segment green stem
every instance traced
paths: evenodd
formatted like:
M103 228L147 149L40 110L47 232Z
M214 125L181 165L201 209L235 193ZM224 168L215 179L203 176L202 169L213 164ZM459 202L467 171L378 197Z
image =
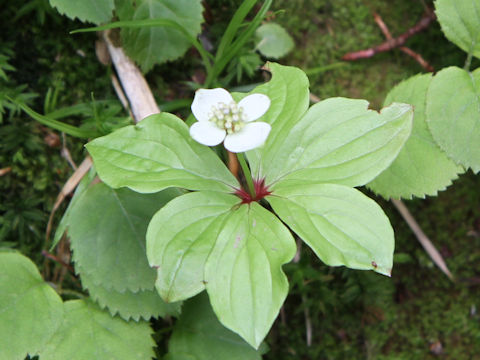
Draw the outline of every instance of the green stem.
M232 42L237 32L243 21L258 0L245 0L237 10L231 20L227 27L218 47L215 57L215 63L222 57L225 50Z
M333 69L340 68L345 66L349 66L350 64L346 62L339 62L331 64L330 64L323 66L304 70L305 74L308 76L310 76L325 72Z
M471 49L468 54L467 58L464 65L464 69L465 71L469 71L470 69L471 62L473 54L473 49Z
M66 289L59 289L57 290L60 295L66 295L73 296L80 299L86 299L87 297L86 295L81 293L77 291Z
M96 137L100 135L97 131L88 130L76 127L56 120L46 116L40 114L36 112L23 103L17 101L7 96L6 98L10 101L15 104L19 107L27 114L35 120L42 124L54 129L65 133L72 136L80 138L87 138Z
M207 76L204 87L209 88L236 54L237 55L246 42L252 37L254 32L265 17L267 12L271 5L272 0L266 0L252 21L248 25L246 29L230 44L229 44L225 50L221 49L221 56L216 56L214 64Z
M249 168L247 164L243 153L237 153L237 157L240 165L242 168L243 173L245 177L249 191L253 199L257 198L256 197L256 193L255 190L251 173Z

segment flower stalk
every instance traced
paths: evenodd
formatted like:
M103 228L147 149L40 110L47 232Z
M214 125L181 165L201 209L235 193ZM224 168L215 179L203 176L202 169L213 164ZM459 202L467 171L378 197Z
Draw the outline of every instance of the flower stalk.
M244 156L244 153L237 153L237 157L240 165L241 167L246 181L250 195L251 195L252 199L256 199L256 194L255 187L253 183L253 181L250 170Z

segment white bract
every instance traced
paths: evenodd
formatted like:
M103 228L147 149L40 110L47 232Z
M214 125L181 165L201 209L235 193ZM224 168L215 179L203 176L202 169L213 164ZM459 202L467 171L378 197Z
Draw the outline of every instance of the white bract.
M268 137L271 127L268 123L262 122L253 122L265 114L270 105L270 99L265 94L252 94L245 97L237 104L228 91L222 88L204 89L197 90L191 107L192 113L198 121L190 127L190 134L194 140L204 145L211 146L219 145L223 140L226 149L234 153L247 151L258 147L262 145Z

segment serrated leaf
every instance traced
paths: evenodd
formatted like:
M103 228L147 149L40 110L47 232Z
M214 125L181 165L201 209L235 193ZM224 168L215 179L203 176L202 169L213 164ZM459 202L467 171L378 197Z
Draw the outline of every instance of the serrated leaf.
M432 80L427 93L427 102L426 111L427 123L435 141L453 160L467 168L471 167L474 172L480 171L480 68L471 73L456 67L449 67L438 72Z
M154 356L153 347L155 343L151 337L152 331L147 322L127 322L117 317L113 317L107 312L103 311L90 301L75 300L64 302L64 320L61 326L46 346L39 354L41 360L63 360L67 359L84 360L100 359L131 360L149 360Z
M89 171L82 179L79 183L69 204L63 215L61 220L59 223L55 232L54 240L51 248L54 248L58 243L67 229L70 222L71 221L70 216L71 209L75 207L75 205L78 200L84 193L88 188L89 185L93 180L96 175L96 172L93 166L92 166Z
M193 296L205 289L204 266L225 220L233 207L239 203L240 199L236 196L212 192L194 192L176 198L155 214L150 223L147 232L147 254L150 266L158 268L157 273L156 287L162 298L169 302L182 300Z
M192 190L208 190L232 193L232 188L240 188L238 182L211 149L198 143L191 138L187 125L175 116L166 112L148 117L135 126L127 126L108 135L94 140L86 145L93 159L100 178L111 187L116 188L126 186L138 192L145 193L156 192L166 188L175 186Z
M83 22L91 22L97 24L104 23L110 21L112 17L112 12L114 8L114 0L84 0L80 1L62 0L49 0L51 6L56 8L62 14L67 16L72 19L77 18Z
M236 334L230 331L221 325L213 312L208 300L207 294L201 294L187 301L184 306L180 317L176 323L168 344L169 352L164 360L182 360L186 359L199 360L226 359L231 360L261 360L262 350L255 350Z
M303 71L295 67L290 67L268 62L265 66L265 69L271 72L272 77L270 81L262 85L255 88L251 93L260 93L268 96L271 102L270 107L261 120L270 124L272 128L264 146L248 152L247 155L254 178L264 178L264 170L262 166L266 161L260 162L261 158L264 158L266 153L273 151L277 144L281 144L289 139L289 132L299 119L304 115L308 108L309 104L309 83L308 79Z
M162 63L169 60L173 60L183 55L191 45L191 41L179 31L168 27L149 27L141 29L123 29L121 33L123 44L127 52L140 66L144 72L148 71L156 64ZM203 10L200 0L140 0L135 2L133 13L124 11L120 11L121 20L137 20L163 18L174 21L182 26L189 32L191 36L195 37L200 33L203 20L202 14Z
M111 289L107 289L100 285L95 284L91 276L80 270L82 284L85 289L88 289L91 298L97 302L103 310L106 307L112 316L117 314L125 320L133 319L137 321L141 318L148 320L153 317L163 317L167 315L178 316L180 312L181 303L175 303L167 304L161 299L156 290L140 290L135 293L127 290L122 293Z
M0 253L0 359L7 360L24 359L27 354L34 355L43 347L61 324L63 312L62 300L52 288L43 281L35 265L31 260L21 254L13 253Z
M477 0L436 0L435 5L437 18L445 35L450 41L454 43L467 53L471 53L478 58L480 58L480 33L478 29L480 25L480 2Z
M113 190L101 182L90 187L79 200L71 211L69 227L69 234L73 251L73 259L76 264L77 270L90 275L94 284L101 284L104 288L122 292L126 290L135 291L153 289L155 280L155 270L149 267L145 251L145 236L148 223L153 215L157 211L168 201L181 193L177 189L171 189L155 194L139 194L127 189Z
M339 98L331 98L320 102L311 107L302 119L300 119L284 138L276 140L266 151L261 160L261 166L266 177L266 184L270 185L280 181L300 184L317 183L335 183L350 186L360 186L370 181L391 164L410 135L412 125L413 111L412 106L405 104L393 104L379 112L368 110L368 101L362 100Z
M284 28L278 24L269 22L258 27L255 33L256 37L256 47L260 52L260 53L268 58L272 58L277 59L284 56L293 49L294 43L292 38Z
M333 266L343 265L356 269L373 270L385 275L390 275L393 263L394 235L388 219L378 204L355 189L341 185L332 184L300 185L289 186L284 183L280 183L272 188L274 194L266 198L279 216L304 242L308 244L320 259L328 265Z
M426 93L432 78L431 74L424 74L415 76L399 84L388 94L384 104L386 106L394 102L410 103L414 108L414 116L412 133L397 157L391 165L371 182L367 186L385 198L406 198L410 199L414 196L423 198L427 195L436 195L438 191L443 190L452 183L452 180L458 178L457 174L463 171L461 167L456 165L435 142L427 126L425 118L425 111Z
M205 266L206 287L214 311L223 325L240 335L257 350L276 318L288 292L288 280L280 267L293 258L296 248L293 237L286 227L271 213L257 203L254 202L248 205L242 205L230 213L217 238L215 246L210 255Z

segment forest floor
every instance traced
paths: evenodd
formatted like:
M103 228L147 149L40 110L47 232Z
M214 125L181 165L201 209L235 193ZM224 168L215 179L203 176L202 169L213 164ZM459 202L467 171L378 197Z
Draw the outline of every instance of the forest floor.
M284 266L292 287L286 303L267 340L270 349L264 359L480 359L480 177L468 171L438 196L405 201L412 214L443 256L455 279L453 283L435 266L391 203L376 197L391 221L396 235L395 264L391 278L368 272L328 267L321 263L306 246L302 247L300 261ZM432 7L432 1L410 0L275 0L271 17L286 28L295 40L295 49L281 63L301 67L309 76L312 93L321 99L336 96L368 99L374 109L380 109L384 98L391 88L404 79L425 71L415 60L397 49L351 63L340 62L345 53L378 45L386 39L372 17L374 12L380 14L394 36L398 36L417 23L425 13L425 6ZM32 99L32 106L42 113L48 89L58 94L55 105L59 107L91 101L93 95L97 100L116 99L109 78L110 70L99 63L95 54L95 34L69 35L68 31L85 26L62 17L49 8L48 1L39 0L31 1L22 0L17 4L8 4L0 13L0 55L8 55L15 72L9 72L8 91L16 91ZM30 257L41 267L45 264L41 253L47 221L57 194L72 170L61 154L63 140L19 112L0 121L0 169L7 163L12 169L0 178L0 247L15 248ZM445 39L437 22L433 22L428 28L409 39L406 45L423 56L436 70L453 65L462 66L466 55ZM176 96L192 96L180 83L191 81L195 66L191 60L184 58L155 68L147 77L159 101ZM68 137L65 142L76 162L82 161L83 143ZM17 10L30 3L36 4L31 11L19 14ZM473 61L472 69L480 65L479 61Z

